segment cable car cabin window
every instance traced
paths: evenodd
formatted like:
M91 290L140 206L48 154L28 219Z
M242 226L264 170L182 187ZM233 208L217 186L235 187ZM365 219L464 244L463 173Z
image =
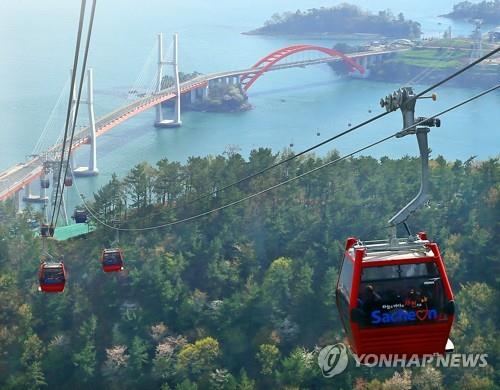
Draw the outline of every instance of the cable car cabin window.
M103 264L106 265L114 265L121 264L122 262L121 258L120 253L116 252L110 252L112 253L107 253L104 255Z
M48 284L57 284L62 282L65 280L64 275L62 269L56 268L45 268L43 272L43 280L42 278L43 283Z
M339 290L344 296L349 303L352 286L353 276L354 261L353 263L352 259L348 257L350 256L344 255L342 266L341 273L338 285Z
M357 307L363 311L364 319L360 325L366 327L400 325L412 325L447 320L447 315L444 311L445 296L438 270L435 263L424 263L382 266L363 268Z
M349 304L351 292L353 275L354 263L352 259L348 256L344 254L341 271L338 283L338 288L336 293L337 303L338 309L347 334L350 339L351 337L350 317L349 312Z

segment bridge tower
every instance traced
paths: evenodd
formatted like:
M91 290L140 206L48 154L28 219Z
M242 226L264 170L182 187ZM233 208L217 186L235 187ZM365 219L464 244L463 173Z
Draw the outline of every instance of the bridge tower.
M87 139L90 146L90 152L88 166L84 166L72 169L75 176L94 176L98 174L97 162L96 153L96 128L94 108L93 85L93 71L91 67L87 71L87 100L82 100L81 103L87 104L88 108L89 128L89 134Z
M162 33L158 33L158 69L157 76L158 74L156 93L159 93L162 89L162 82L163 74L162 69L164 64L172 65L173 71L174 86L176 94L174 113L174 119L163 119L162 107L161 103L156 106L156 116L155 127L161 127L172 128L181 126L182 123L181 118L181 99L178 64L178 35L177 33L173 35L173 58L171 62L164 60L163 53L163 38Z

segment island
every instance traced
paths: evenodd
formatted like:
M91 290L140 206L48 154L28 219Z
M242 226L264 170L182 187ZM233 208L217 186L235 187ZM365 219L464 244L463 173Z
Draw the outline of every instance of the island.
M179 72L179 82L181 83L186 82L195 78L202 75L202 73L195 71L191 73L189 73ZM161 85L161 89L165 89L174 86L174 81L173 77L168 75L164 75L162 79Z
M248 96L240 84L228 84L219 82L211 84L207 94L200 99L192 100L190 94L183 94L181 98L181 104L183 109L195 111L214 112L232 112L249 111L252 107L248 100ZM185 73L179 72L179 81L182 83L193 79L203 74L195 71L191 73ZM164 76L162 79L162 90L174 86L174 80L172 76ZM164 102L165 106L170 107L174 105L174 100Z
M251 109L252 107L248 100L248 96L240 84L232 84L216 83L210 88L207 96L203 100L192 103L188 103L187 108L195 111L216 112L232 112L247 111Z
M380 11L376 14L361 9L355 5L347 4L342 4L332 7L313 8L306 11L297 10L296 12L275 13L262 27L243 33L249 35L297 35L360 34L371 34L393 38L419 38L421 34L421 24L411 20L406 20L403 14L399 13L397 17L389 10Z
M416 84L437 82L457 70L468 64L472 59L470 54L475 54L474 59L480 53L474 49L475 42L471 38L452 38L432 39L423 41L413 42L411 47L406 47L392 43L379 44L375 47L367 45L361 46L352 46L341 42L332 48L347 54L357 52L394 50L392 54L387 54L383 61L376 61L368 66L367 72L363 75L363 79L375 81L392 82ZM447 85L466 87L489 87L500 79L500 58L494 58L488 60L458 77L449 81ZM344 61L330 62L329 65L338 75L358 77L358 73L353 71ZM483 42L482 48L483 54L497 47L496 43Z
M500 24L500 0L485 0L479 3L473 3L469 1L463 1L455 5L452 12L440 16L452 19L461 20L470 20L479 19L488 24Z

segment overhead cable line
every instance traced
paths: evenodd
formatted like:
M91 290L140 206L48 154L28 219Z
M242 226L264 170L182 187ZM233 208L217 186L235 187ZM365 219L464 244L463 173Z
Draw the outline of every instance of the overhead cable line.
M87 35L86 43L83 61L81 70L80 81L74 116L73 119L72 128L69 146L68 155L64 172L64 177L67 177L68 170L70 163L73 142L76 125L81 97L85 75L92 32L95 14L96 0L93 0ZM54 226L57 225L57 221L59 216L61 205L63 200L64 186L62 186L61 190L61 194L56 216ZM57 197L56 200L57 203Z
M389 114L394 111L385 111L352 127L304 150L287 158L240 179L236 181L206 193L194 199L182 204L183 207L213 196L230 188L236 186L253 178L261 175L279 166L287 163L322 146L354 131ZM421 97L430 91L436 88L488 58L500 51L500 47L455 72L453 74L438 82L414 96L410 101ZM173 208L176 209L182 206Z
M84 201L83 202L85 208L97 222L106 227L114 230L127 231L145 231L158 229L172 226L194 220L239 204L268 192L295 181L327 167L338 163L364 151L378 145L391 139L402 133L406 132L420 125L425 125L429 121L456 109L464 105L500 88L500 83L494 86L454 105L440 112L416 122L409 126L395 133L356 150L344 156L335 159L303 173L299 175L276 184L265 189L226 204L204 212L185 218L167 223L154 226L139 228L119 228L108 224L97 217L90 209Z
M72 73L70 91L66 116L65 129L59 166L58 178L57 182L51 219L51 225L54 226L54 221L56 212L57 202L61 181L61 176L64 160L68 131L70 124L70 116L72 108L72 102L73 98L79 57L81 38L83 27L84 18L85 16L86 0L82 0L80 12L80 16L77 37L73 63L73 69Z

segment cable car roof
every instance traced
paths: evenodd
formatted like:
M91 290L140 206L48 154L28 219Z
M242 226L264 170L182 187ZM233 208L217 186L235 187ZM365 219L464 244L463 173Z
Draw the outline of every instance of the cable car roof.
M429 241L418 239L409 243L407 239L397 239L397 241L382 240L372 241L358 241L353 247L349 249L349 255L355 258L355 251L358 249L366 249L363 259L363 263L373 261L388 261L425 258L434 257L434 255L430 248L428 247Z
M48 269L52 268L57 269L62 267L64 265L61 263L43 263L43 268Z
M107 248L102 251L106 253L112 253L119 252L122 250L119 248Z

